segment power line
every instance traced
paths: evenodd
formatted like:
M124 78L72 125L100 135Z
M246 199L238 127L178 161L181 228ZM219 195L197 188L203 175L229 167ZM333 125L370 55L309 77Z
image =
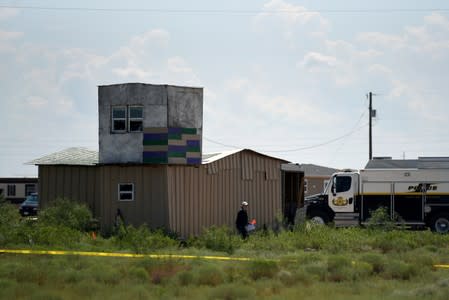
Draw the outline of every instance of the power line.
M390 8L368 9L320 9L299 11L294 9L259 10L246 10L224 9L179 9L157 8L125 8L83 7L68 7L46 6L32 6L10 5L0 5L0 8L34 10L47 10L70 11L103 12L115 12L138 13L164 13L187 14L240 14L244 15L249 14L294 14L298 15L302 14L321 13L344 14L354 13L358 14L373 13L379 14L390 13L415 13L438 12L444 13L449 12L449 8L418 8L414 9L404 8Z
M364 125L359 127L358 127L343 135L327 141L317 144L314 145L297 148L280 150L262 150L258 149L258 151L264 152L277 153L298 152L299 151L311 149L320 147L337 141L347 137L367 126L367 124ZM240 149L246 147L240 147L238 146L225 144L217 141L215 141L203 136L204 139L212 143L231 148Z

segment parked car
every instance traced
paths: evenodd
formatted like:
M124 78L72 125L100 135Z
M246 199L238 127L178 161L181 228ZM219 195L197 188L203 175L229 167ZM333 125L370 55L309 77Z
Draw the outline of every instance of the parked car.
M33 216L37 215L38 211L39 202L37 193L33 193L28 196L27 197L25 201L20 205L19 209L19 213L23 216Z

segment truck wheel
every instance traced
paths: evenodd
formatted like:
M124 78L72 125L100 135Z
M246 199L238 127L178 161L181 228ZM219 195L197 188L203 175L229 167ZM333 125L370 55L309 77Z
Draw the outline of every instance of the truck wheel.
M449 232L449 214L447 213L441 213L432 218L431 225L430 223L432 231L436 231L434 232L445 234Z
M329 218L327 214L323 212L319 211L312 211L309 215L309 217L310 221L316 224L323 225L328 223L329 222Z

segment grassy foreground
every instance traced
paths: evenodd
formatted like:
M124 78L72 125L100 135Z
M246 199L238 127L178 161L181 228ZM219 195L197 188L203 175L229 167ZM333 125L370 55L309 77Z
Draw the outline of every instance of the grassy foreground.
M90 217L83 208L66 202L61 202L53 208L41 214L39 220L31 222L17 216L17 211L0 204L0 247L12 249L22 248L55 250L108 251L196 255L228 255L232 257L250 257L251 261L215 261L199 259L162 259L24 255L6 254L0 255L0 299L7 299L330 299L447 299L449 294L449 270L433 268L434 264L449 264L449 236L423 231L396 230L389 227L339 229L315 226L307 223L290 230L257 232L244 242L231 229L223 227L207 229L201 236L180 243L173 234L149 230L144 226L137 228L121 226L109 235L92 237L88 223Z

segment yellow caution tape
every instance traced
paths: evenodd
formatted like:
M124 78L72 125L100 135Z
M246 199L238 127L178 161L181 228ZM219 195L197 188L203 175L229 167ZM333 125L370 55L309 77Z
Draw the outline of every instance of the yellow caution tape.
M433 265L433 267L438 268L440 268L449 269L449 265L447 264L437 264Z
M76 251L41 250L14 249L0 249L0 254L4 253L15 254L42 255L71 255L86 256L109 257L139 258L169 259L202 259L211 260L234 261L251 261L251 258L243 257L214 256L187 255L165 254L141 254L109 252L98 252ZM436 264L432 266L435 268L449 269L449 264ZM351 264L355 264L354 260Z
M19 254L44 255L69 255L88 256L111 257L141 258L169 259L198 259L217 260L240 261L250 261L250 258L240 257L213 256L182 255L170 254L144 254L122 253L100 252L74 251L43 250L37 250L5 249L0 249L0 253Z

